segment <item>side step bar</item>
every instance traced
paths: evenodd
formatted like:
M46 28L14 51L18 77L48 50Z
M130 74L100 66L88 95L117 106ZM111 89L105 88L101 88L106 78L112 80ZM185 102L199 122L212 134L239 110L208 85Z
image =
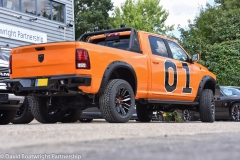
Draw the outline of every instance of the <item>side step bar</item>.
M153 104L174 104L189 105L199 105L199 102L196 102L192 101L194 102L190 101L181 101L167 100L152 99L146 99L144 100L143 101L143 102Z

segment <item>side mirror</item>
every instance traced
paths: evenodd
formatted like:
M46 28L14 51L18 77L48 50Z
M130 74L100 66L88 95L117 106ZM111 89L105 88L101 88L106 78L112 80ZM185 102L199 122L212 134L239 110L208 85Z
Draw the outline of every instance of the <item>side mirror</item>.
M200 55L198 54L194 54L192 57L191 62L196 62L200 60Z

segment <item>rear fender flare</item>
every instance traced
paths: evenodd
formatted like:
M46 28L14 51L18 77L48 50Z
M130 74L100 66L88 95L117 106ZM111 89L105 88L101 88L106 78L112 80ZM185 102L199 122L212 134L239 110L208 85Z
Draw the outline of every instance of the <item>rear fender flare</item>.
M104 74L103 75L101 84L99 89L98 94L102 94L103 93L106 86L107 85L111 75L115 70L119 68L123 68L127 69L131 72L134 77L135 84L135 88L134 92L136 95L137 87L137 77L135 72L132 66L129 64L125 62L119 61L113 61L115 62L111 62L105 70Z

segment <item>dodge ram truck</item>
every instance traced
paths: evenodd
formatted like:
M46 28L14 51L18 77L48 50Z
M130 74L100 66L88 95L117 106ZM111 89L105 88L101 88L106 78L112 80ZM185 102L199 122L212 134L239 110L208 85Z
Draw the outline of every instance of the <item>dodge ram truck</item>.
M13 91L15 95L22 96L31 96L32 113L37 121L44 123L67 122L74 122L78 120L81 115L82 110L91 107L99 107L105 120L112 123L121 123L128 122L131 117L136 102L137 106L136 111L140 122L151 122L153 111L173 111L176 109L186 109L195 111L200 113L202 122L213 122L215 113L214 96L219 96L219 88L216 84L216 76L203 66L197 63L199 59L199 54L195 54L191 56L175 41L160 35L137 30L130 27L123 28L113 29L91 32L81 35L78 41L70 42L58 42L23 46L12 49L11 53L9 66L11 79L4 81L9 89Z

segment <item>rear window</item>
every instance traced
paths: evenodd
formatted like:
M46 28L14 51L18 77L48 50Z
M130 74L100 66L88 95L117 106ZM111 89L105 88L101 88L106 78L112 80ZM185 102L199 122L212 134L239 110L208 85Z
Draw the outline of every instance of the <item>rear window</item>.
M119 49L128 50L129 46L130 37L129 35L127 36L121 36L120 35L119 40L116 40L106 41L106 39L104 38L92 40L90 40L90 43L92 43L96 44L110 47Z

